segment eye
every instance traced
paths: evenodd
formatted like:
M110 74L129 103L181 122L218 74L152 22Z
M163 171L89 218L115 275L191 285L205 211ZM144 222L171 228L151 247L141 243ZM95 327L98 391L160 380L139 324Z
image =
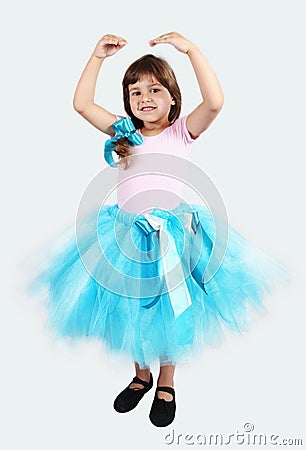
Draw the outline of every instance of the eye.
M161 90L158 88L153 88L151 89L153 93L159 92Z
M133 96L141 95L140 94L140 92L138 91L134 91L130 94Z

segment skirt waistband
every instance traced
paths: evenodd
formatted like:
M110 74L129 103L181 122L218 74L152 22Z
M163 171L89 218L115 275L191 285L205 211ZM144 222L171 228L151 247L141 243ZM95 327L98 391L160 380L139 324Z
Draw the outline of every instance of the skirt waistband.
M118 221L123 223L127 225L131 225L137 220L146 220L147 216L156 216L164 219L173 220L180 220L184 226L186 222L191 219L185 216L190 214L195 225L198 223L198 218L197 209L194 205L190 205L182 201L178 206L174 208L169 210L165 210L161 208L157 207L153 209L150 213L144 214L140 214L129 212L119 208L118 203L111 205L107 206L108 211L110 215L114 216Z

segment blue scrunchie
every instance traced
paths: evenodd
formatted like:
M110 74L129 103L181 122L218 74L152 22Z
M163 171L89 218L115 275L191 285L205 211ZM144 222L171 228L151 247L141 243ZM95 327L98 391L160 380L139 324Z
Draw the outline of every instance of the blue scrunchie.
M126 137L130 143L136 145L140 145L143 143L143 139L141 135L137 133L134 125L130 118L122 118L114 123L112 127L116 133L114 137L110 139L105 142L104 153L104 157L108 164L113 167L118 167L113 160L112 151L115 150L116 146L115 144L117 140L121 138Z

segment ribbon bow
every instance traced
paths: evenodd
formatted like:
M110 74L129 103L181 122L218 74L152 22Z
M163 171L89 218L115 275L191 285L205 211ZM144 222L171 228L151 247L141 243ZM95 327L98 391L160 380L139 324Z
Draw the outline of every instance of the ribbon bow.
M188 288L186 284L183 269L181 265L180 260L175 241L172 236L169 228L168 219L157 216L152 212L149 214L144 214L145 219L139 218L134 222L148 238L148 249L152 247L152 232L156 231L160 231L159 235L159 239L161 254L165 254L158 262L160 275L164 276L168 287L169 287L168 274L177 264L178 269L177 273L180 279L184 282L171 291L169 288L168 293L173 311L176 319L191 305L191 300ZM196 218L192 212L191 229L195 235L198 223L197 216ZM143 307L148 309L155 305L160 300L160 295L157 295L153 301ZM167 239L169 243L168 251L166 251L167 243Z
M126 137L131 144L136 145L140 145L143 143L143 139L141 135L137 133L134 125L130 118L122 118L115 122L112 127L116 133L114 137L110 139L105 142L104 153L104 157L108 164L113 167L117 167L113 159L112 152L116 147L115 143L118 139Z

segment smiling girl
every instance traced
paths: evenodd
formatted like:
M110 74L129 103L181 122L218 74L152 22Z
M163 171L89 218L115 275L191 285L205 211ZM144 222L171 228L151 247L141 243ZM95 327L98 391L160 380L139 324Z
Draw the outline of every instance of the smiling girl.
M263 311L263 295L270 291L272 282L281 278L284 273L278 264L262 253L230 226L228 244L222 263L216 273L204 286L203 277L215 242L214 221L207 207L193 204L191 210L181 199L183 183L173 177L164 175L167 164L167 155L175 159L175 165L188 166L193 142L211 125L223 106L223 93L216 75L198 47L180 34L172 31L148 42L151 47L161 44L169 44L186 56L193 68L202 96L194 109L187 115L181 116L181 93L173 70L164 59L150 54L142 56L130 65L123 78L123 98L126 117L113 114L94 102L97 77L102 64L110 57L126 46L127 42L123 37L107 34L99 40L78 82L73 101L74 109L95 127L110 137L105 144L104 157L110 166L118 169L118 204L101 206L97 221L92 221L94 233L84 234L79 241L63 248L39 279L49 290L50 325L62 336L79 337L98 337L112 351L128 355L135 365L135 377L115 399L114 407L120 414L134 409L142 398L154 385L150 365L155 360L159 360L159 373L154 397L149 416L154 426L167 426L174 420L176 408L174 373L176 364L189 360L190 356L208 344L223 337L223 326L237 332L245 331L247 306ZM151 174L152 155L161 157L160 162L164 174ZM172 262L179 280L174 289L170 289L170 268ZM96 256L97 236L109 263ZM83 266L84 255L92 255L91 272ZM113 161L112 152L117 153L118 161Z

